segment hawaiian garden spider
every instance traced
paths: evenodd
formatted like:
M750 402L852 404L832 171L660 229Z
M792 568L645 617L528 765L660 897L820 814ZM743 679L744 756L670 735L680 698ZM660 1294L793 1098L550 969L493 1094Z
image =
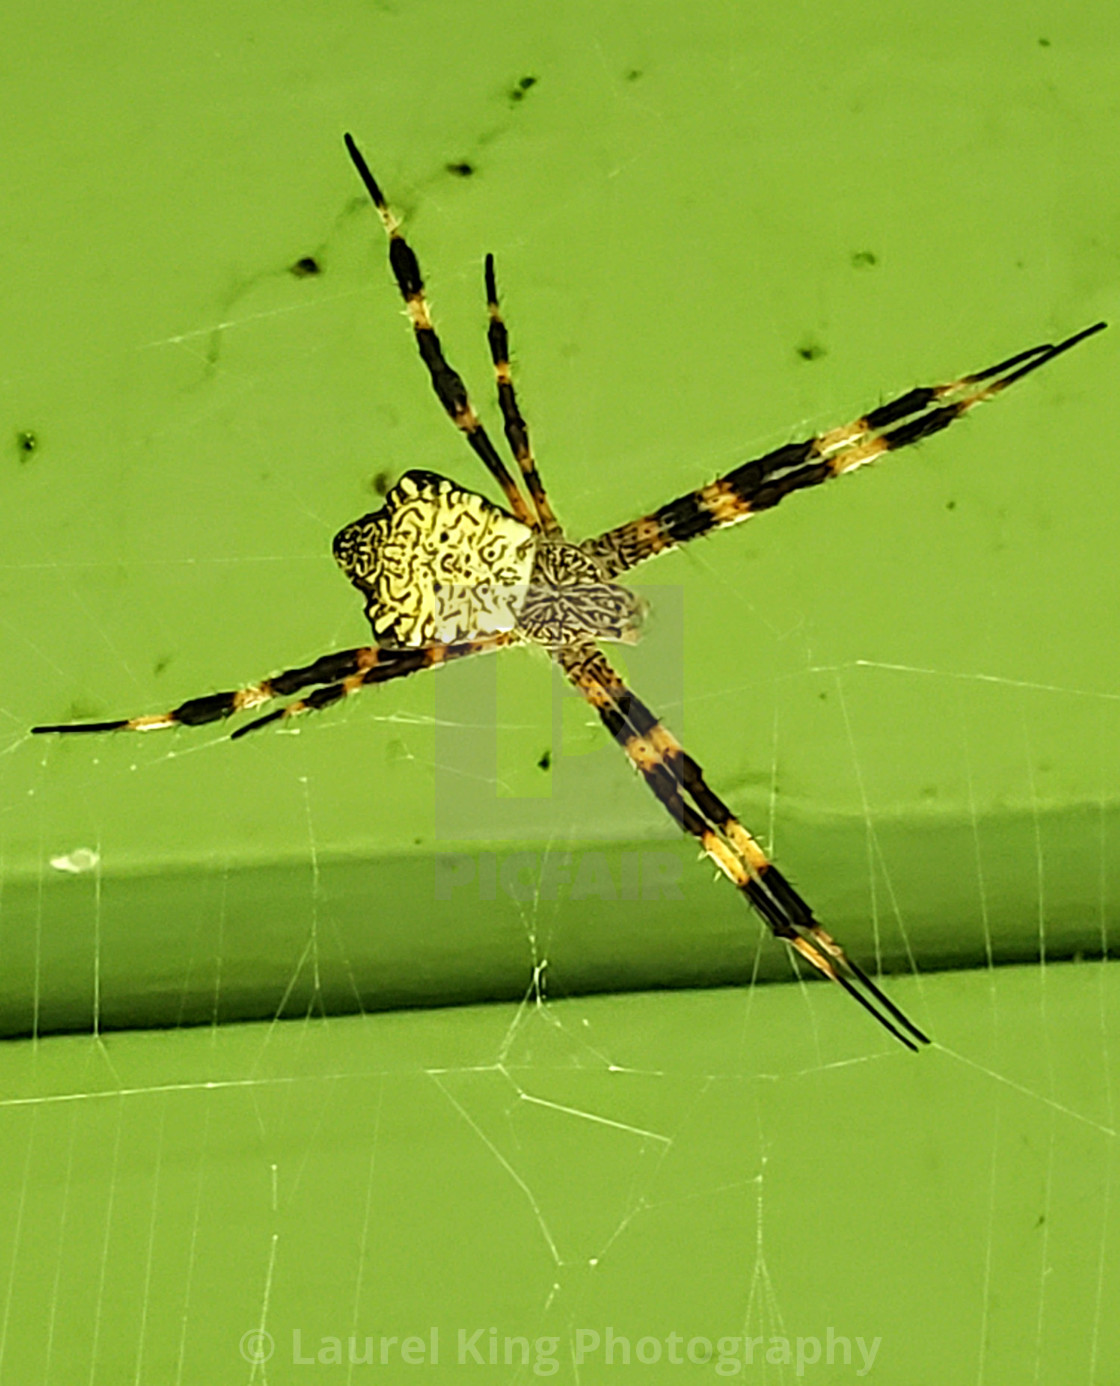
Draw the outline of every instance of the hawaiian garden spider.
M36 726L34 732L86 733L202 725L311 687L315 690L238 728L234 738L279 719L323 708L365 687L523 641L544 647L591 706L677 824L692 836L772 930L816 970L842 986L893 1035L911 1050L928 1041L817 921L812 911L705 780L699 766L655 715L624 685L596 642L636 640L645 610L639 598L614 580L649 557L774 506L788 494L830 479L937 432L974 407L1106 325L1100 322L1054 345L1042 345L944 385L916 388L843 427L775 449L657 510L576 545L567 539L553 512L533 458L511 380L506 330L499 310L493 256L485 260L489 342L506 437L521 474L528 500L499 456L471 404L462 380L447 362L431 320L418 261L351 136L345 145L389 235L389 261L438 399L504 492L508 511L434 473L409 470L386 496L384 507L347 525L333 540L334 557L363 597L376 644L332 653L246 688L192 698L167 713L106 722Z

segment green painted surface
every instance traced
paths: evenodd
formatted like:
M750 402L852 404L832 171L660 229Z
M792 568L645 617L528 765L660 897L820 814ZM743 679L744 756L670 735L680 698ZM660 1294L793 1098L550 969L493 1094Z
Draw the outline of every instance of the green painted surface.
M670 1364L700 1338L742 1367L735 1380L795 1381L799 1338L805 1379L927 1385L952 1381L1113 1381L1120 1366L1120 1338L1113 1309L1119 1267L1114 1206L1120 1174L1110 1073L1120 1040L1115 970L1086 965L945 974L898 986L900 998L940 1039L919 1059L867 1033L861 1017L823 989L769 988L612 997L349 1018L11 1043L5 1052L0 1217L6 1251L0 1278L4 1377L13 1381L532 1381L713 1381L715 1365ZM630 1369L605 1363L606 1328L631 1343ZM348 1338L374 1338L375 1366L347 1366ZM529 1341L528 1369L504 1365L506 1338ZM828 1332L850 1341L854 1362L827 1361ZM265 1329L274 1355L255 1375L240 1353L260 1351ZM400 1358L402 1339L417 1335L429 1350L412 1366ZM439 1361L430 1363L431 1329L438 1329ZM500 1360L488 1362L492 1327Z
M1112 976L1055 960L1107 950L1114 919L1120 738L1116 327L936 440L640 572L655 618L620 662L855 955L894 974L886 983L942 1048L911 1062L841 996L818 984L623 996L624 991L790 978L788 962L674 830L586 711L527 650L385 688L311 720L231 746L216 729L99 741L31 739L34 722L151 712L365 639L360 604L330 559L330 537L410 465L488 490L480 467L442 415L416 361L376 224L340 145L350 128L410 228L447 348L494 433L481 258L495 252L523 405L556 509L577 538L646 510L785 440L845 421L879 401L1118 314L1116 162L1120 24L1114 5L747 5L431 3L100 8L53 1L8 6L0 103L5 163L0 239L0 1034L78 1033L0 1051L5 1244L0 1244L0 1381L265 1381L237 1355L237 1337L265 1315L279 1336L482 1327L571 1339L579 1325L632 1332L882 1336L872 1380L1105 1382L1116 1376ZM546 1004L457 1011L450 1002L526 997L541 968ZM587 1383L608 1371L568 1354L557 1377ZM664 1365L644 1379L711 1378L713 1367ZM307 1380L316 1370L273 1358L268 1381ZM744 1379L791 1381L797 1369L772 1364ZM382 1381L424 1376L399 1360Z

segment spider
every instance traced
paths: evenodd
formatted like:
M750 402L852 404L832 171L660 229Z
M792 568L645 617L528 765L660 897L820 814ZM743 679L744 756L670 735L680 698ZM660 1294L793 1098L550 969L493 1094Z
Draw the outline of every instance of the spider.
M448 363L432 322L418 260L350 134L345 146L387 232L390 265L437 398L502 490L508 510L432 472L410 469L386 495L383 507L346 525L332 541L335 560L363 597L375 644L331 653L243 688L189 699L167 713L110 721L36 726L34 733L95 733L202 725L313 689L233 731L234 739L278 720L325 708L364 688L520 642L542 646L592 708L677 825L694 838L770 929L816 971L841 986L902 1044L915 1051L929 1041L823 927L807 904L706 780L700 767L653 712L628 688L598 646L601 641L635 641L645 613L642 601L616 580L648 558L771 508L792 493L824 482L934 434L1106 325L1097 323L1057 343L1030 348L984 370L941 385L916 388L837 429L777 448L652 512L580 543L571 542L557 519L538 472L510 373L507 332L500 312L493 255L485 257L484 279L489 313L488 337L504 431L523 485L507 469L474 409L462 379Z

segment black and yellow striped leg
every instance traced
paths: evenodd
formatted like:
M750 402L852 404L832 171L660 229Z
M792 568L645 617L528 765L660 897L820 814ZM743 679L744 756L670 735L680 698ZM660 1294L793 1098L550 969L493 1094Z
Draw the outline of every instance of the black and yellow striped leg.
M402 235L399 223L388 208L380 188L350 135L344 135L347 150L374 204L388 235L390 264L413 326L420 355L429 372L433 387L443 407L499 484L515 517L532 528L538 528L536 519L473 409L463 380L447 361L432 323L417 257Z
M307 665L283 671L260 683L239 689L210 694L188 700L166 713L107 721L42 725L31 728L34 734L57 733L99 733L123 730L134 731L158 730L178 726L194 727L221 720L238 712L256 707L275 698L290 696L304 688L322 684L332 684L370 667L384 653L376 647L361 647L327 654Z
M628 755L656 797L682 829L697 838L706 854L747 899L775 935L785 941L821 974L838 983L892 1035L912 1050L929 1039L906 1017L815 919L809 906L765 855L760 845L705 782L699 766L655 715L629 690L595 645L565 647L555 653L571 682L598 713L607 729Z
M411 649L388 649L372 646L328 654L308 665L282 672L258 684L237 690L206 695L186 701L170 712L110 721L42 725L31 728L32 733L101 733L117 731L148 731L180 726L195 727L216 721L319 684L311 694L252 721L232 733L233 740L274 721L326 707L361 688L397 679L463 657L493 651L515 642L514 633L503 633L466 642Z
M519 466L545 534L551 536L561 535L561 529L553 512L535 463L530 446L527 427L518 407L510 369L507 331L499 308L493 255L488 253L485 262L485 278L489 315L488 340L495 372L499 403L503 417L506 438Z
M327 707L362 689L414 674L462 658L494 651L514 643L517 638L511 631L464 642L406 649L377 649L372 652L374 657L352 672L298 700L266 714L239 728L232 734L231 739L237 739L274 722Z
M585 542L581 547L595 557L613 578L662 551L746 519L777 504L794 491L810 488L940 432L976 405L996 396L1009 386L1105 327L1099 322L1054 345L1046 344L1020 353L990 368L942 385L916 388L846 425L813 438L787 444L759 458L748 461L711 484L672 501L656 511Z

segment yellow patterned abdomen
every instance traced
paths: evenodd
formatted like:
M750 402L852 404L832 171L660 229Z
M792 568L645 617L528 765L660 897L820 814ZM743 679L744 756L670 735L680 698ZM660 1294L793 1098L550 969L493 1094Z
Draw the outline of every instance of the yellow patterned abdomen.
M348 578L366 596L366 612L379 646L409 648L455 643L515 629L534 563L535 539L532 530L476 493L461 489L443 477L423 471L408 471L388 494L383 508L348 525L334 538L333 553Z

